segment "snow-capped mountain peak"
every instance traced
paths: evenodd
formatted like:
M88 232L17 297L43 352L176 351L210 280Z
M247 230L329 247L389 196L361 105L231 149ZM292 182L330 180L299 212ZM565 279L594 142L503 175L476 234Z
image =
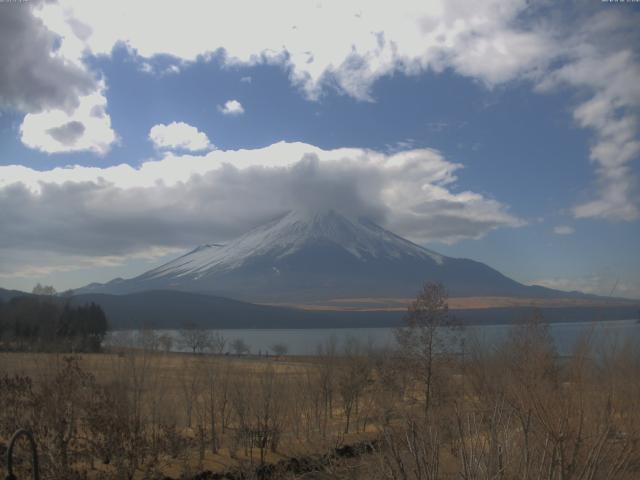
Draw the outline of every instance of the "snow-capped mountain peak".
M268 223L254 229L223 246L202 245L188 254L146 273L145 277L152 278L170 275L179 277L184 275L198 277L213 271L225 271L240 267L251 259L258 257L270 257L276 260L281 260L309 246L331 246L343 249L357 259L364 261L368 259L388 259L411 258L430 259L440 265L443 261L442 256L410 242L387 231L366 219L350 217L332 210L324 212L314 212L292 211Z
M300 210L289 212L223 245L203 245L180 257L134 278L114 283L87 287L84 291L114 293L124 293L156 289L172 289L215 294L254 301L301 301L305 299L410 296L426 281L442 282L452 295L529 295L532 288L519 284L487 266L471 260L446 257L415 244L365 219L332 210L317 212Z

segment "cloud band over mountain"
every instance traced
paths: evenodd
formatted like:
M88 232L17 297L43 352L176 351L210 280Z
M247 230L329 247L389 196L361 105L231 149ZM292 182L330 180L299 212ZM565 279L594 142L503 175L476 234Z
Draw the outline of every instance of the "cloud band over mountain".
M44 261L37 252L46 251L59 254L61 265L65 256L88 256L102 263L108 258L185 248L212 241L224 241L291 209L334 209L368 217L416 241L454 242L461 239L479 237L496 228L518 226L523 223L498 201L474 192L461 190L456 186L457 172L462 166L448 161L437 151L428 149L411 150L390 154L361 149L324 150L308 144L281 142L261 149L230 151L215 150L203 155L184 155L168 154L159 160L145 162L139 169L126 165L102 168L79 166L40 171L21 166L0 166L0 229L4 232L0 242L2 273L8 274L19 257L22 265Z

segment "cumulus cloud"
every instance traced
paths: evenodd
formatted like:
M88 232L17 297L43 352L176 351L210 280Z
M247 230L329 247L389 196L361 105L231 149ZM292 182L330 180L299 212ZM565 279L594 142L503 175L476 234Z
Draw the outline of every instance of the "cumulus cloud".
M191 151L198 151L213 148L206 134L200 131L195 127L183 122L173 122L167 125L163 124L157 124L150 129L149 138L157 148L164 149L181 149Z
M553 228L553 232L558 235L570 235L574 233L575 231L573 227L565 225L558 225Z
M60 143L64 145L73 145L81 137L85 130L84 124L78 121L71 121L63 125L57 127L53 127L46 131L48 134Z
M98 154L106 154L117 139L115 132L111 127L111 119L106 112L107 100L103 93L99 91L79 98L79 105L70 112L60 109L47 110L37 113L29 113L25 116L20 128L21 141L28 147L48 153L55 153L77 151L91 151Z
M181 71L179 66L175 65L171 65L165 69L164 72L166 74L179 74L180 72Z
M117 42L123 42L147 59L164 53L188 61L220 51L228 64L278 63L288 69L292 81L310 98L318 98L326 87L334 87L359 99L370 99L371 86L378 78L397 71L413 74L432 69L439 71L450 66L463 74L479 78L489 86L512 79L516 75L533 73L547 61L546 51L554 45L548 37L523 28L516 22L517 16L528 8L525 1L503 2L496 0L472 3L447 0L428 2L401 0L393 3L362 1L347 2L331 1L319 3L286 0L280 3L278 15L274 16L272 6L265 2L229 1L211 5L195 0L174 5L149 1L130 2L115 0L106 5L92 1L63 0L59 6L51 5L43 18L59 15L54 11L63 9L80 22L92 26L93 30L86 40L87 47L96 54L109 54ZM190 34L176 39L165 35L174 25L175 17L189 25ZM152 19L147 15L152 7L154 14ZM203 14L207 7L210 15Z
M300 208L319 209L333 208L357 215L365 215L400 234L419 242L432 241L452 242L464 238L477 238L496 228L522 226L522 221L508 212L507 207L498 201L470 191L456 192L455 184L461 165L448 161L436 150L420 149L389 154L363 149L324 150L309 144L281 142L261 149L228 151L214 150L202 155L180 155L169 153L159 160L145 162L138 169L125 164L103 168L77 166L40 171L17 165L0 167L0 257L20 258L24 269L33 263L29 255L42 249L62 257L95 257L97 262L171 249L185 249L201 243L225 241L288 210ZM2 263L0 270L7 276L10 267Z
M308 99L317 101L329 88L363 101L372 101L372 87L381 77L400 73L410 75L448 70L477 80L488 88L514 81L526 81L541 93L570 89L574 95L573 116L576 125L594 132L589 156L595 172L594 186L572 210L576 218L603 218L630 221L640 217L638 182L632 165L640 153L638 134L640 85L638 13L624 6L570 9L571 21L558 8L553 15L539 16L536 2L491 0L471 3L465 0L374 2L368 0L308 2L284 0L276 17L269 2L237 1L206 3L195 0L181 2L62 0L55 2L0 3L0 109L12 108L26 113L19 132L25 145L49 153L76 151L106 152L117 139L106 110L105 84L83 62L89 55L109 55L118 43L138 55L142 69L159 74L177 73L190 62L214 57L229 65L278 64ZM144 163L138 170L124 164L106 169L74 167L41 172L18 166L1 167L0 200L24 215L12 217L5 207L0 215L5 254L23 242L26 248L51 233L55 252L73 234L98 229L93 237L68 244L88 255L105 255L115 259L156 248L179 248L215 238L225 239L306 198L312 203L338 198L400 233L417 240L453 241L480 236L494 228L522 224L500 202L474 192L456 190L456 172L461 168L433 150L408 150L387 154L355 149L324 151L309 145L276 144L262 150L208 153L200 156L166 154L162 160ZM177 62L163 71L154 68L160 55L170 55ZM171 36L177 18L189 26L189 35ZM161 148L184 148L184 139L166 137ZM234 196L243 200L236 205L229 203ZM31 215L21 234L19 226Z
M26 112L35 112L52 108L72 109L77 107L79 97L95 90L96 82L92 75L81 65L65 56L56 47L58 36L44 26L43 22L33 14L39 2L27 2L23 3L1 2L0 7L0 57L2 64L0 71L0 108L7 107Z
M373 2L367 0L310 2L283 0L276 16L268 2L232 1L205 4L197 0L180 2L63 0L45 5L40 16L48 27L64 38L59 51L70 51L70 57L85 49L94 54L109 54L116 45L123 43L145 60L164 53L185 62L216 56L229 65L279 64L287 71L292 82L311 100L319 99L327 89L334 89L360 100L372 101L372 87L379 78L399 72L408 75L449 70L477 80L489 88L508 82L526 80L540 92L567 87L581 91L582 102L575 106L574 117L579 126L593 130L595 137L590 158L595 166L596 182L592 192L585 192L585 199L572 210L577 218L596 217L631 221L640 216L636 178L632 173L631 162L638 157L637 109L640 102L638 51L638 13L623 5L594 7L587 4L578 6L567 15L559 8L551 16L545 3L492 0L470 3L464 0ZM189 34L176 38L165 34L174 27L175 17L189 26Z
M151 75L163 76L172 75L176 75L180 73L181 69L179 65L175 64L169 64L168 66L162 65L154 65L147 61L140 62L138 67L141 72Z
M640 154L640 142L638 138L638 109L640 105L640 65L637 52L631 46L640 44L640 38L637 28L639 17L631 12L613 11L609 10L598 14L584 22L567 38L564 53L567 60L538 83L537 88L542 91L565 86L569 86L580 89L588 96L574 108L573 116L579 126L590 129L596 134L590 152L590 160L596 166L597 188L598 194L595 199L584 201L573 208L574 217L589 218L595 217L631 221L640 217L638 186L631 164Z
M71 17L62 22L56 15L49 15L47 23L56 26L65 25L60 34L55 28L46 26L40 17L43 6L41 1L21 3L0 3L0 58L3 66L0 70L0 109L13 109L27 113L20 128L22 141L26 146L50 153L77 151L92 151L103 155L116 139L105 108L104 83L95 77L82 62L83 43L92 30ZM95 116L96 108L100 108L101 114Z
M229 115L234 116L240 115L244 113L244 108L241 103L237 100L228 100L223 106L218 106L218 110L225 115Z

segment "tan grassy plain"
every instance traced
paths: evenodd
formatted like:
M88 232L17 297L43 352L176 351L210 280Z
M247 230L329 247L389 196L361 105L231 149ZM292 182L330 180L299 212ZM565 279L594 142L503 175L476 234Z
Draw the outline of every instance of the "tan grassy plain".
M626 306L640 305L637 301L624 299L556 298L551 299L535 298L494 297L450 297L448 301L450 309L473 309L506 308L523 307L590 307L594 308L601 307ZM325 311L337 310L344 311L406 311L407 305L413 300L409 298L395 297L376 298L341 298L315 302L290 304L285 303L269 304L276 306L287 306L306 310Z
M307 374L316 361L313 357L289 357L285 358L223 355L219 356L137 351L133 350L121 353L85 353L77 355L80 367L95 376L97 383L108 384L121 378L138 376L148 399L158 403L160 417L167 416L175 420L182 435L195 440L197 433L195 426L196 419L189 428L185 408L184 388L200 373L208 368L229 369L235 377L258 381L267 370L272 371L287 385ZM65 360L71 354L26 352L0 352L0 374L30 376L36 384L51 379L64 368ZM290 432L285 432L276 453L268 451L264 461L275 462L287 457L324 453L339 443L358 441L369 436L366 432L354 432L346 435L341 433L343 419L340 410L336 407L330 431L339 432L338 437L330 436L323 440L318 439L313 445L297 441ZM247 456L241 447L232 455L229 449L233 433L229 431L221 437L222 448L215 455L207 449L202 463L198 463L196 447L191 449L189 462L194 473L198 470L227 471L247 461L255 462L257 454L254 450ZM177 479L185 472L184 460L167 462L162 469L162 473ZM0 443L9 440L0 437ZM97 465L98 471L104 467Z
M23 422L32 425L42 448L41 452L54 480L68 480L72 469L92 480L111 478L192 478L202 470L223 471L241 467L254 468L261 463L325 453L337 446L375 437L377 444L374 454L353 459L360 471L347 464L340 474L323 478L395 480L510 478L541 478L572 480L630 480L640 478L640 415L636 406L640 393L640 354L633 340L607 351L594 350L588 335L579 342L569 358L558 358L548 326L534 319L513 329L501 347L488 349L471 344L466 355L437 355L432 347L413 349L415 333L394 352L376 352L348 342L339 354L328 345L315 357L239 357L122 350L118 353L82 354L77 362L81 370L93 374L96 384L86 385L67 355L39 353L0 353L0 378L4 373L29 375L42 395L20 397L20 385L0 390L0 398L13 409L0 410L1 442L19 425L10 423L30 408ZM61 445L79 453L63 472L57 471ZM58 432L66 434L71 423L75 437L60 443ZM417 466L406 478L399 473L409 464ZM255 438L277 439L267 447L266 442L256 445ZM222 448L212 454L215 439ZM85 455L92 442L102 442ZM433 339L420 332L423 343ZM281 478L303 478L298 473ZM530 474L546 471L544 477ZM111 463L103 461L105 451Z

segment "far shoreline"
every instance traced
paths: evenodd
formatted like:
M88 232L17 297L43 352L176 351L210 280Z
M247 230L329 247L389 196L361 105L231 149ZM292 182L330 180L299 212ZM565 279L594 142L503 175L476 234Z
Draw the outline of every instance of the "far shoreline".
M597 323L615 321L640 321L638 317L640 305L628 306L600 307L509 307L470 309L450 309L450 315L463 326L487 326L516 325L526 322L535 314L541 315L543 323L552 324ZM193 325L198 328L216 330L295 330L395 328L403 325L404 311L364 311L322 310L324 311L313 311L315 317L314 321L301 321L297 323L272 321L262 323L258 320L237 325L219 319L209 322L197 322ZM120 326L110 329L112 331L141 330L146 328L156 330L177 330L184 328L184 324L178 322L171 325L133 325L124 327Z

